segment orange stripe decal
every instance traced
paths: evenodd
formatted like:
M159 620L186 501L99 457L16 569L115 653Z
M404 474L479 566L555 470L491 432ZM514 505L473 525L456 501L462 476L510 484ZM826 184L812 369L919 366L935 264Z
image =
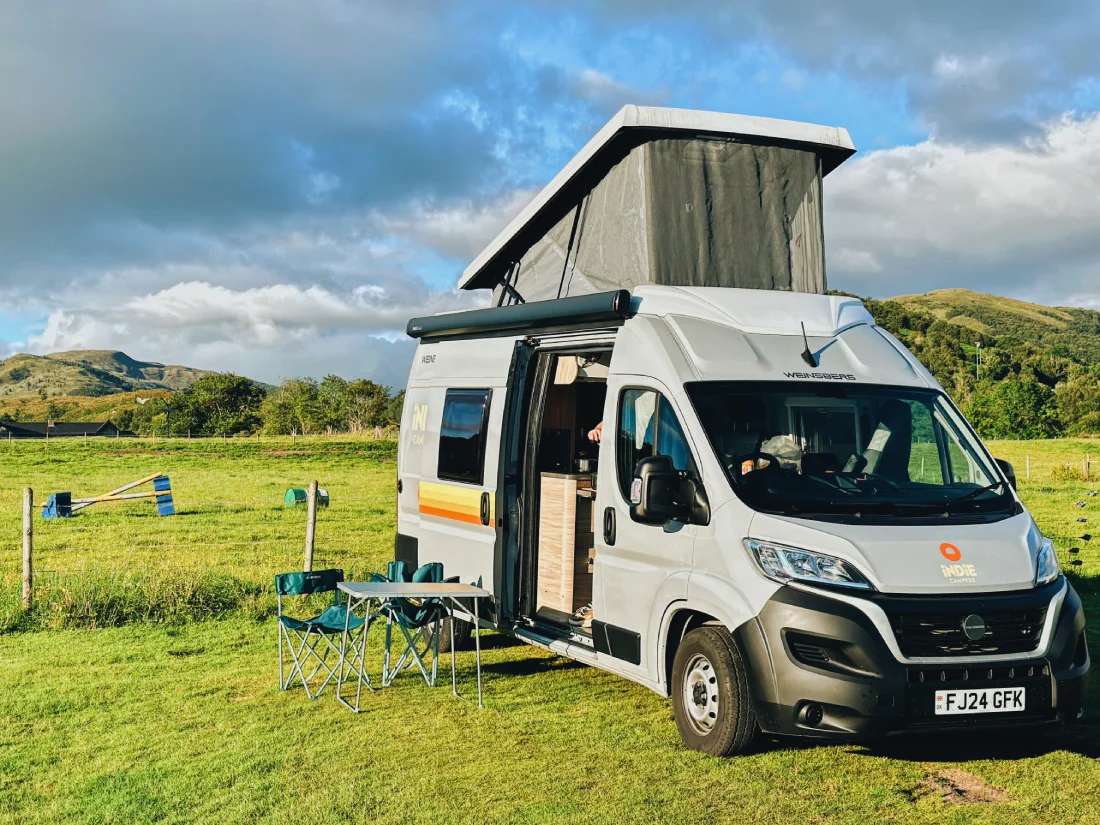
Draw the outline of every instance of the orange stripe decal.
M484 491L477 488L460 487L432 482L421 481L418 486L418 504L420 514L481 526L481 498ZM490 513L494 511L495 497L493 492L488 492L490 499ZM495 527L495 518L490 518L489 527Z

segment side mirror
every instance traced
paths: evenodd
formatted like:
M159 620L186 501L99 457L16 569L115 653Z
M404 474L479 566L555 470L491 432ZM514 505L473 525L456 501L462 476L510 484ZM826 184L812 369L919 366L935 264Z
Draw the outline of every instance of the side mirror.
M1006 478L1009 484L1014 490L1017 489L1017 481L1015 472L1012 464L1004 459L995 459L996 463Z
M669 456L658 455L639 460L631 487L630 504L630 515L634 521L645 524L664 525L673 520L688 523L708 523L710 514L708 501L700 483L687 472L676 470Z

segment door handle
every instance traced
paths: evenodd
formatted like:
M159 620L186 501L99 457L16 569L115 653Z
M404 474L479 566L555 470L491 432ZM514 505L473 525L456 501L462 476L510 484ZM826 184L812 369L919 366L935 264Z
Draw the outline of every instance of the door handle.
M480 518L483 525L488 526L490 522L490 501L488 492L483 492L480 501Z
M612 546L615 544L616 532L616 521L614 508L609 506L605 508L603 522L603 533L605 544Z

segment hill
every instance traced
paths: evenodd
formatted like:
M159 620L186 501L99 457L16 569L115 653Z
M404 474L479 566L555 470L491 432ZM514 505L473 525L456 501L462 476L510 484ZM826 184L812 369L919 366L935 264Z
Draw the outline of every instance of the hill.
M93 350L80 350L43 355L17 354L0 361L0 401L22 398L68 396L95 397L142 390L183 390L209 371L180 366L135 360L121 351Z
M1086 364L1100 364L1100 311L1067 307L1052 307L961 289L945 289L922 294L901 296L888 300L904 307L971 330L1020 344L1029 343Z
M937 378L983 436L997 438L1038 438L1064 434L1100 434L1100 312L1079 308L1051 307L960 289L950 289L883 300L863 299L878 324L899 338Z
M0 397L0 420L19 421L44 421L49 420L75 422L91 422L110 421L128 428L140 408L136 398L169 397L171 393L167 390L144 390L135 392L116 393L100 396L50 396L46 400L37 395L9 398ZM152 408L157 412L164 412L159 405Z

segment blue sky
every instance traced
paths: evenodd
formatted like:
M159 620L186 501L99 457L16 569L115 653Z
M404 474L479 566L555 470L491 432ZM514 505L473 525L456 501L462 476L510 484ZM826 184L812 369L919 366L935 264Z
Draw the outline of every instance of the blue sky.
M710 109L846 126L861 151L826 180L826 245L830 286L879 297L958 285L1048 303L1100 307L1100 49L1100 3L1065 0L1056 10L1020 2L782 2L619 0L444 3L415 0L198 0L185 4L138 0L17 2L0 6L0 271L8 300L0 311L0 353L117 347L138 358L241 372L264 380L331 372L403 384L412 348L400 333L409 315L477 304L481 297L455 294L454 283L467 262L622 104L634 103Z

